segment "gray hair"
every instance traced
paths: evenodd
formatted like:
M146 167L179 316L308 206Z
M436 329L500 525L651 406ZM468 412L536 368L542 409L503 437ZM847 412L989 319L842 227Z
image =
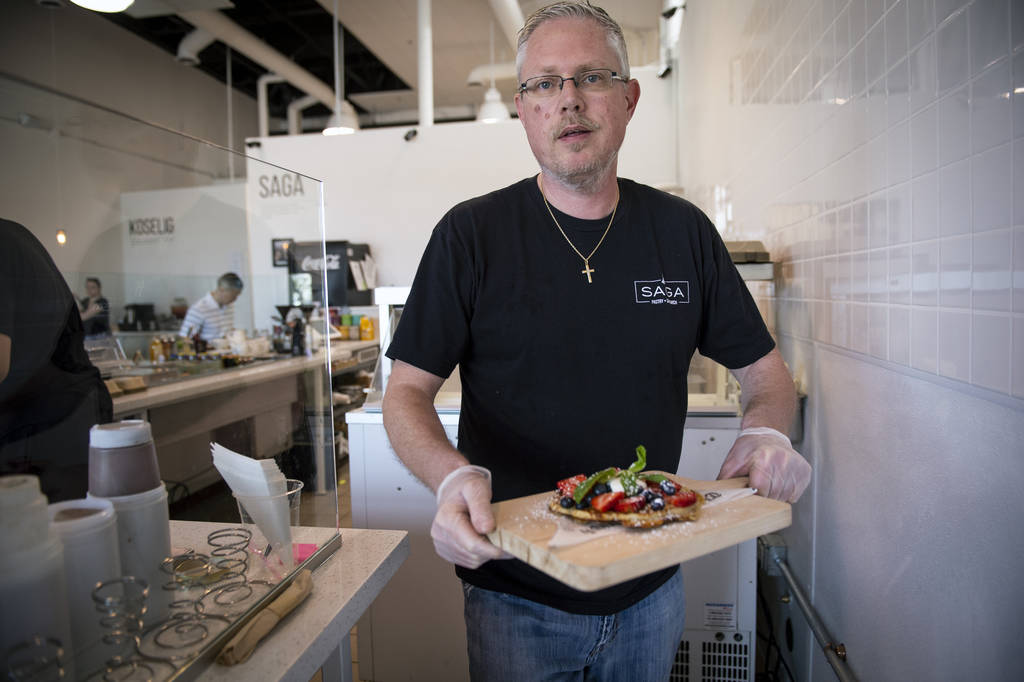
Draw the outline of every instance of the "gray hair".
M587 0L577 1L566 0L545 6L532 13L518 34L517 44L516 67L517 78L521 78L521 70L525 55L527 42L537 28L549 20L560 18L581 18L594 20L605 31L608 43L619 59L620 75L629 78L629 66L626 46L621 26L603 9L593 5Z
M240 277L235 272L227 272L220 276L217 282L218 288L223 289L228 289L236 291L242 291L243 287L243 283Z

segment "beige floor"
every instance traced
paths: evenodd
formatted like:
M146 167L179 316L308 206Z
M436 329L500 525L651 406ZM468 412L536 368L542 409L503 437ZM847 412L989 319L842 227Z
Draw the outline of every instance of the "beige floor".
M304 495L302 507L304 517L301 522L305 525L326 526L333 524L335 512L333 505L334 497L327 495L317 496L312 494ZM338 477L337 518L341 528L352 528L351 499L349 483L349 463L347 457L343 463L339 463L337 473ZM353 680L360 681L358 665L357 631L354 627L350 633L352 657L352 674ZM313 677L311 682L322 682L322 675L319 670Z

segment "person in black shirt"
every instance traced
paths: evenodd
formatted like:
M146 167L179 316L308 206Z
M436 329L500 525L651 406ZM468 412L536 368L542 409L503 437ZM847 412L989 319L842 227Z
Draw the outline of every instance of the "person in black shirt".
M49 254L35 236L20 224L0 219L0 474L35 473L50 502L85 497L88 478L88 442L91 425L112 421L112 401L98 370L90 362L83 345L84 331L78 304Z
M90 277L85 280L87 296L79 300L79 307L86 337L91 336L110 333L109 314L109 303L102 295L102 286L100 280L95 277Z
M695 349L730 368L743 388L743 429L722 466L720 478L746 475L762 495L794 502L810 482L810 467L782 433L792 422L796 403L792 379L718 233L704 214L687 201L616 176L617 154L640 94L638 82L630 79L621 29L604 11L587 3L560 2L534 12L519 35L517 108L541 174L454 207L435 228L422 259L387 356L394 360L383 403L384 424L396 453L416 476L437 492L438 506L431 533L439 556L454 563L464 586L471 675L478 680L582 679L667 680L683 628L682 585L676 567L594 592L579 592L506 555L483 536L495 527L489 503L553 489L558 479L631 462L636 444L646 445L649 469L677 471L687 402L686 373ZM457 450L448 442L432 404L438 389L457 364L460 370L462 397Z

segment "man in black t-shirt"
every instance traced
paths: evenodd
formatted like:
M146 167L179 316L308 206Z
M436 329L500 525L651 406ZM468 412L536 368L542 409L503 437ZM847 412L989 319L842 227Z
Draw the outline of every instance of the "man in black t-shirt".
M102 288L100 280L95 277L90 277L85 280L87 296L79 300L79 307L86 337L104 334L109 334L111 330L109 320L109 304L106 298L102 296Z
M92 365L83 346L84 332L78 305L64 278L38 239L22 225L0 218L0 474L25 473L38 474L43 491L51 502L84 497L87 490L89 427L112 420L112 401L96 367Z
M730 368L741 384L744 405L743 430L723 464L720 477L747 475L763 495L795 502L810 481L810 468L781 432L791 424L796 402L791 378L713 224L689 202L615 176L617 153L640 94L638 82L630 79L621 29L604 11L587 4L563 1L532 14L519 36L517 108L541 174L455 207L434 228L387 356L395 360L384 400L384 421L394 450L411 471L437 493L438 507L431 532L439 556L454 563L464 586L471 675L478 680L580 679L666 680L683 628L682 585L675 567L595 592L581 593L504 554L483 536L495 527L489 503L552 489L559 478L631 462L636 444L646 445L649 468L677 471L686 406L686 372L695 349ZM461 369L462 397L457 450L449 444L432 405L435 394L456 365Z

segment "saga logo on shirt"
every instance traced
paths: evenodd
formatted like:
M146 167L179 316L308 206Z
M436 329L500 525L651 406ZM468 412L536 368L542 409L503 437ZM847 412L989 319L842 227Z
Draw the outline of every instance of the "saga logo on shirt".
M689 281L667 281L660 279L658 280L634 281L635 293L635 299L637 303L647 303L656 304L667 303L673 305L690 302L689 287Z

